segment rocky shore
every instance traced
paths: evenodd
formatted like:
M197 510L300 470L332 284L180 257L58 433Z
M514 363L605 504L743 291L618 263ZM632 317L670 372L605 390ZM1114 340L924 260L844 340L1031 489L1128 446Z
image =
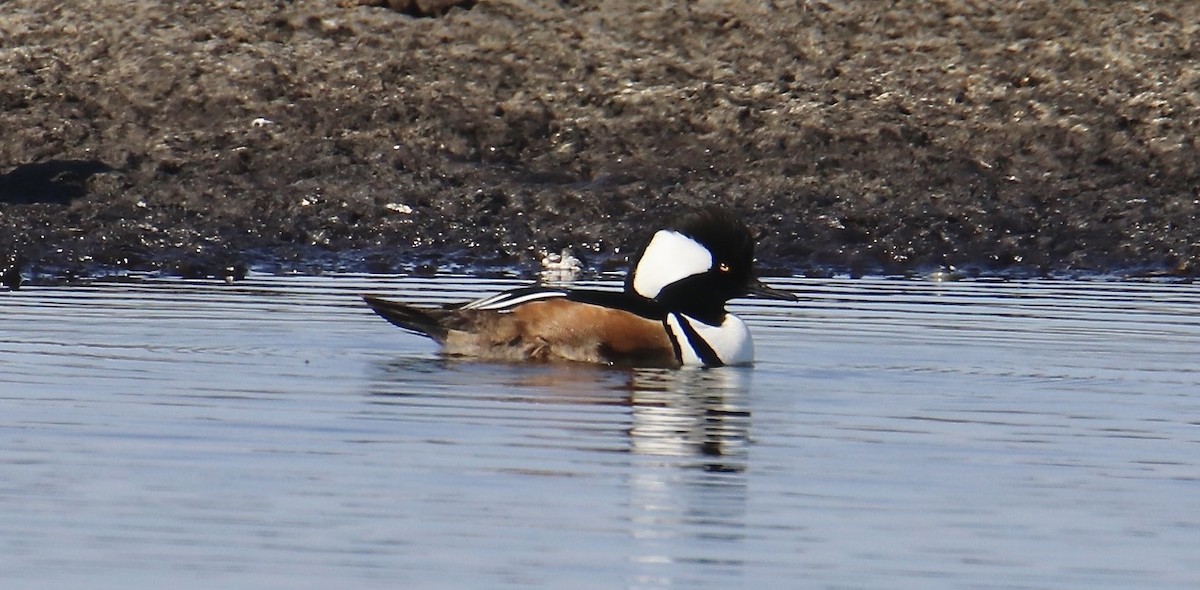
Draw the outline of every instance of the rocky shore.
M484 0L422 16L411 3L337 1L5 0L0 12L0 274L36 280L129 269L193 276L237 275L247 268L318 271L424 272L441 269L534 269L543 252L571 248L595 269L616 268L660 220L687 205L716 202L738 209L762 234L759 256L771 272L905 273L953 266L968 274L1003 275L1112 273L1195 276L1200 266L1200 6L1190 1L930 0L899 3L805 0L619 2L615 1Z

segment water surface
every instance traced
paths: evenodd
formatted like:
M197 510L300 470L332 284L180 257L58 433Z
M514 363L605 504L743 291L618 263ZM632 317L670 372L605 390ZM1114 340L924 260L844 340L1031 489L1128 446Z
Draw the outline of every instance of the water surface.
M886 279L772 281L801 294L800 303L745 301L734 306L756 334L757 367L675 371L465 363L438 358L432 345L378 320L356 298L368 291L428 304L474 297L519 284L508 280L350 276L316 278L255 276L234 284L156 279L109 281L69 287L35 287L0 294L0 574L11 587L102 588L554 587L559 588L1200 588L1200 317L1200 288L1187 284L1035 281L937 283Z

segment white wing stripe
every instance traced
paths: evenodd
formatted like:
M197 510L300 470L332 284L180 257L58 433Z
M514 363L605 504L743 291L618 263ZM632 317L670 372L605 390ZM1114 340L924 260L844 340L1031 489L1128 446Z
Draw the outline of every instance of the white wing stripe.
M462 309L497 311L504 311L526 303L539 300L565 297L568 294L564 291L540 291L536 292L515 294L511 293L503 293L474 301L462 306Z

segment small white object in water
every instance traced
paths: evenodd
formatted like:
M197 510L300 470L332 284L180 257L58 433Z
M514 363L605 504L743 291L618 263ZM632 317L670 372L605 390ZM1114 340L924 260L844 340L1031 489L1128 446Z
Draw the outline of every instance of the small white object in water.
M577 278L582 270L582 262L571 253L570 249L564 248L560 254L545 254L541 260L542 268L540 274L543 281L556 282L568 282Z
M948 266L932 272L927 275L927 279L934 282L948 282L961 280L964 276L953 266Z
M259 117L254 119L251 123L252 127L259 128L274 124L274 122L266 118L262 117Z
M400 203L388 203L385 207L387 210L402 214L410 214L414 211L410 206Z

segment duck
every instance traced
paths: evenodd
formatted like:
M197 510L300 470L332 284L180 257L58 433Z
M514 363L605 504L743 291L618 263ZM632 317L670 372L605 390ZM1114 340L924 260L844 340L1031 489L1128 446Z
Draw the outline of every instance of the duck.
M730 299L751 296L788 301L799 300L794 294L765 285L754 273L755 237L741 218L724 207L708 206L689 210L653 233L633 258L622 291L537 285L516 288L471 301L438 307L420 307L374 295L361 296L373 311L394 325L437 342L444 356L503 362L575 362L634 367L711 367L749 365L754 361L754 344L747 324L725 308Z

